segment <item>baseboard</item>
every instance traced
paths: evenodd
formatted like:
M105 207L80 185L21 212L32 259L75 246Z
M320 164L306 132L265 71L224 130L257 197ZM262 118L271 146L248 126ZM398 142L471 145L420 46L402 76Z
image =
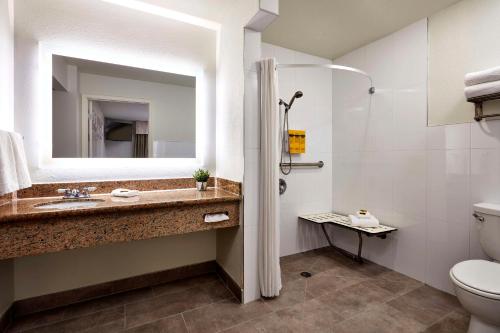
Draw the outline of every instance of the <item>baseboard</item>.
M11 323L13 318L13 314L14 310L13 311L13 306L10 306L0 317L0 333L6 332L6 331L8 327Z
M227 287L235 296L240 302L243 302L243 293L242 289L230 275L216 262L216 271L219 276L223 281Z
M218 265L214 260L202 263L185 266L123 279L113 281L80 288L16 301L11 308L10 318L14 317L16 318L37 312L48 310L110 295L133 290L157 285L210 273L218 273L224 281L222 273L219 273Z

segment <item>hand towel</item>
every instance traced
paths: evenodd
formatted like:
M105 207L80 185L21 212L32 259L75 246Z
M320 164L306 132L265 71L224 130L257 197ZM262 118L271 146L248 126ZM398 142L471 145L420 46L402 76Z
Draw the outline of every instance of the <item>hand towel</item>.
M32 185L23 144L23 140L20 134L4 131L0 131L0 195L14 192L21 189L29 187Z
M349 215L349 217L351 221L351 225L354 227L358 227L369 228L378 227L379 223L378 219L372 216L370 219L363 218L359 218L353 215Z
M500 93L500 81L496 81L492 82L484 83L468 87L467 86L464 91L467 99L491 94Z
M500 81L500 66L481 71L474 72L466 74L464 79L465 85L467 87L476 85L484 83L496 81Z
M220 214L206 214L204 220L204 222L209 223L220 222L224 221L229 220L229 216L227 214L223 213L218 213Z
M111 193L112 196L117 197L126 197L126 198L138 196L140 194L138 190L132 190L120 188L113 190Z

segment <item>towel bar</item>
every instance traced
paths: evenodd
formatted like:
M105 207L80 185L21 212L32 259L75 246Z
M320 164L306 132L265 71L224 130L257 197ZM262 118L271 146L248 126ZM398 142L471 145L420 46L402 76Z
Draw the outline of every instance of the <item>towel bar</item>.
M496 117L500 117L500 114L492 114L484 115L483 112L483 102L495 100L499 100L500 98L500 93L494 93L496 94L491 94L467 99L467 101L475 104L475 114L474 119L477 121L481 121L482 119Z
M324 162L322 161L317 161L319 162L307 163L280 163L280 166L285 167L316 167L321 168L324 166Z

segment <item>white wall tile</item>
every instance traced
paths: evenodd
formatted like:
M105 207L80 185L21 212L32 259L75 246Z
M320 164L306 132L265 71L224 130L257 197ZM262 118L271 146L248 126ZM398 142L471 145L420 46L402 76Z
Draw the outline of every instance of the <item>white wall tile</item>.
M365 189L365 184L362 175L363 170L362 157L362 153L358 152L353 152L349 153L333 154L333 173L334 177L333 182L333 205L334 211L345 213L352 213L365 206L366 202L364 193Z
M423 19L399 31L394 34L395 49L395 58L392 66L394 74L394 88L403 88L409 85L424 84L427 82L427 57L428 49L427 26L427 19Z
M475 122L471 123L471 148L500 148L500 120L490 120L488 121Z
M470 148L470 144L471 136L470 132L471 130L471 125L469 123L461 124L441 126L437 126L427 127L427 150L444 149L465 149Z
M457 221L465 224L469 219L471 211L469 194L470 166L470 150L463 149L461 150L433 150L427 151L427 213L430 218L445 221Z
M394 153L388 151L383 152L367 152L362 155L362 175L365 203L363 207L358 207L367 209L381 221L381 223L386 223L390 222L393 215L393 195L394 159Z
M400 222L404 223L404 219L409 216L417 218L425 217L426 205L426 154L425 150L411 150L407 151L393 151L394 162L393 181L393 209L395 214L393 224L396 224ZM402 220L398 221L396 216L401 216Z
M425 84L420 85L411 86L394 90L394 121L393 125L394 131L394 149L426 149L427 104L427 88Z
M469 259L469 232L467 220L451 220L445 221L434 218L430 213L428 216L427 241L427 253L426 276L425 280L429 285L448 292L453 293L453 285L449 277L449 271L456 263Z

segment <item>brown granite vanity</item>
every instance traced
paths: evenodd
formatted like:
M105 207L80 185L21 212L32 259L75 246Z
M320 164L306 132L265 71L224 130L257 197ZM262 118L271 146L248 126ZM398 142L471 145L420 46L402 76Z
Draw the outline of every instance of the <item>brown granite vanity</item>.
M166 180L122 181L62 184L41 184L17 193L17 198L0 206L0 259L6 259L72 249L90 247L116 242L123 242L239 226L239 210L241 198L239 183L218 179L211 179L210 185L214 186L204 193L192 188L195 183L190 179ZM78 188L84 186L96 186L98 190L91 198L97 200L95 207L60 210L56 209L38 209L37 205L60 200L61 196L53 196L56 188ZM140 196L131 198L117 198L105 193L116 187L126 187L141 190ZM204 218L206 213L227 213L230 220L213 223L205 223Z

